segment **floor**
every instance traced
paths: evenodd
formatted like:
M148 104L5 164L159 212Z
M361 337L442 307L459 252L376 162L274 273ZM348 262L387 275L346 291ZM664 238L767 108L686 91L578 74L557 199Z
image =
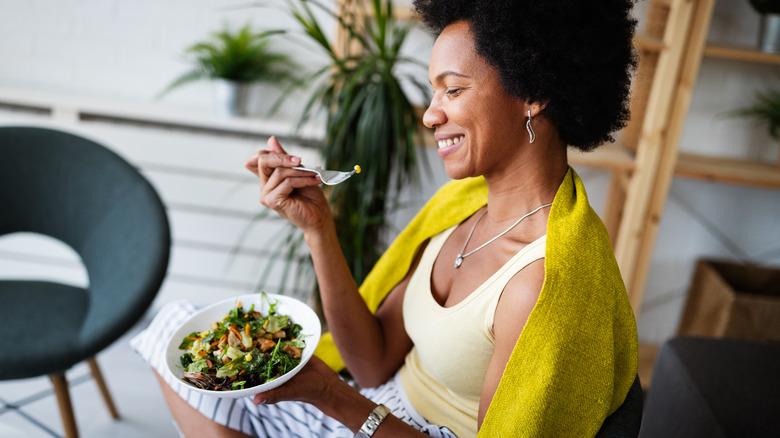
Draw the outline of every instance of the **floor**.
M143 320L126 335L98 355L97 359L120 416L118 420L112 419L105 406L87 365L82 363L68 371L66 375L70 383L72 402L80 435L84 438L94 437L131 438L138 437L173 438L179 436L150 369L134 352L128 345L129 338L148 323L147 319ZM56 400L51 390L51 383L48 377L11 381L0 381L0 438L41 438L62 437L64 433Z

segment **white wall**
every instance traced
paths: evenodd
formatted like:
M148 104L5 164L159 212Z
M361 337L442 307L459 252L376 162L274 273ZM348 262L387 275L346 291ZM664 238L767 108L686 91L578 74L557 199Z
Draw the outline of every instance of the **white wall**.
M266 7L251 7L252 2L231 0L68 0L58 1L36 0L1 0L0 5L0 51L4 56L0 73L0 81L3 85L37 90L61 92L127 101L151 102L173 79L191 68L184 51L188 46L208 38L210 33L228 26L235 28L249 22L258 28L285 28L293 24L290 16L281 9L282 1L265 1ZM189 110L211 111L213 107L212 86L204 82L173 91L157 102L159 106ZM294 53L305 62L315 62L316 53L289 42L293 35L276 40L278 51Z
M70 96L77 101L94 98L100 107L122 104L202 120L213 116L212 88L206 83L188 86L155 101L155 95L188 66L182 55L184 48L225 24L241 25L250 19L257 27L291 26L290 18L277 10L281 0L266 1L272 8L246 8L246 1L229 0L0 0L0 90ZM160 191L168 205L174 233L174 245L170 274L156 303L189 296L202 301L211 301L252 287L266 259L256 253L276 229L268 223L254 230L250 251L228 264L230 249L244 225L259 208L255 184L241 167L244 157L262 145L268 134L290 135L286 125L298 109L291 104L277 116L278 124L246 135L239 129L228 132L122 122L65 119L55 122L47 115L0 106L0 124L31 123L64 127L102 141L136 164ZM641 340L658 343L674 333L697 257L744 258L774 264L780 263L780 192L679 179L674 182L662 221L639 323ZM723 111L749 103L754 91L777 85L778 67L705 59L680 148L686 151L777 160L777 146L761 128L756 128L748 122L717 117ZM0 274L34 272L39 263L48 263L47 272L77 282L86 281L62 248L45 249L55 260L22 253L18 240L0 239ZM709 39L753 45L758 18L745 1L719 0ZM410 192L411 207L395 216L399 226L446 177L434 151L428 150L434 173L421 190ZM580 169L596 211L602 210L609 175L597 170ZM293 53L304 66L316 65L317 55L286 40L278 40L280 49ZM409 51L426 57L431 42L419 33ZM290 141L292 149L316 161L316 151ZM640 1L637 10L640 17L646 5Z

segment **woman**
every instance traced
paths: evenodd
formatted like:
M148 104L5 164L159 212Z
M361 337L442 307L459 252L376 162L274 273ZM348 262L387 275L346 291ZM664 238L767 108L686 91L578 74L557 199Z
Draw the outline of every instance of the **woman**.
M636 374L636 327L603 225L590 208L580 180L567 164L566 145L590 151L626 123L630 73L633 67L631 1L490 1L414 0L417 11L438 36L431 55L429 73L434 95L422 121L434 132L447 173L454 180L437 193L388 250L358 291L339 248L330 211L316 176L292 169L301 159L288 155L274 138L246 164L261 180L261 202L302 229L313 259L330 333L317 352L331 367L316 357L287 384L263 394L239 406L192 396L179 384L177 393L161 378L162 391L185 435L264 436L350 436L363 428L360 436L390 437L427 435L442 436L594 436L607 416L621 405ZM331 370L344 363L362 390L353 389ZM182 307L161 312L152 327L192 311ZM155 366L153 355L138 348Z

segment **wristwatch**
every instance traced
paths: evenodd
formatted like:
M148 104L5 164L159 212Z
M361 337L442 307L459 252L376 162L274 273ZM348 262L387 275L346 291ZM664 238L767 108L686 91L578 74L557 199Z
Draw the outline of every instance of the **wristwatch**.
M355 438L370 438L375 432L385 418L390 413L390 409L380 403L370 414L355 436Z

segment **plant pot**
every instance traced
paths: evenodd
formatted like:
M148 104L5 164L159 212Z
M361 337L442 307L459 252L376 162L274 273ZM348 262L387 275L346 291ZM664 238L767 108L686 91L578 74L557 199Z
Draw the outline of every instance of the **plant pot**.
M244 117L250 115L249 105L251 84L221 79L216 79L214 82L216 114L222 117Z
M764 14L760 16L758 50L769 53L780 53L780 14Z

